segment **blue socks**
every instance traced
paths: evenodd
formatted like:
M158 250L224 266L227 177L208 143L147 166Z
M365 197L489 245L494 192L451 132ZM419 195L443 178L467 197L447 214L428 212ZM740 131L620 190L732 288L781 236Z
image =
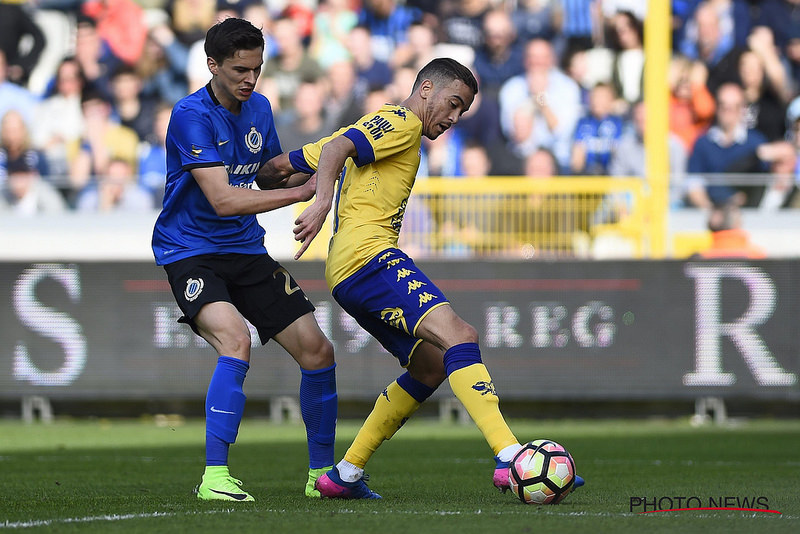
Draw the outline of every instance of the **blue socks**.
M416 401L421 404L435 392L435 389L430 387L425 384L418 381L412 377L407 370L405 373L396 379L397 384L411 396Z
M478 344L474 343L462 343L453 346L444 353L443 359L447 376L449 377L456 370L475 364L482 363L480 350Z
M220 356L210 382L208 389L205 408L206 412L206 466L223 466L228 464L228 453L229 445L235 441L243 413L246 398L242 389L244 379L249 366L249 362L226 356Z
M336 386L335 364L327 368L312 371L301 369L300 400L301 413L306 428L309 454L309 468L316 469L334 465L334 444L338 402Z

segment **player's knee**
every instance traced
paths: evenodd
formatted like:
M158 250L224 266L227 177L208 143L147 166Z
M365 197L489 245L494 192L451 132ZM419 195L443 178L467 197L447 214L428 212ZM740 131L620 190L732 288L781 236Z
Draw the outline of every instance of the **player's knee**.
M234 355L239 356L249 356L249 354L251 343L250 330L244 329L231 334L227 344L229 348L228 350Z
M460 337L462 338L461 343L479 343L479 338L477 330L470 324L464 321L461 321L459 332Z
M301 365L304 369L311 370L323 369L334 365L334 351L332 343L324 336L319 336L312 345L306 348L303 355Z

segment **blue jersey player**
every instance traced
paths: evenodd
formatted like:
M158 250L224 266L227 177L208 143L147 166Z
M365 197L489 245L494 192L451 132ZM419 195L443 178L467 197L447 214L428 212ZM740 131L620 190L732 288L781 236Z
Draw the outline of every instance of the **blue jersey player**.
M255 215L312 198L316 183L310 174L281 173L265 162L281 152L269 100L253 91L262 66L264 42L261 31L243 19L229 18L213 26L206 35L205 49L212 78L209 84L175 104L166 138L167 174L163 208L155 224L152 245L157 264L163 266L185 322L214 348L219 356L206 396L206 469L196 494L202 500L254 501L228 471L228 448L236 439L245 403L243 382L249 366L251 338L245 319L254 325L262 342L274 339L299 363L302 375L300 389L301 410L307 432L310 463L306 496L319 497L314 481L332 466L337 403L333 349L314 318L314 308L287 270L268 255L263 243L264 232Z

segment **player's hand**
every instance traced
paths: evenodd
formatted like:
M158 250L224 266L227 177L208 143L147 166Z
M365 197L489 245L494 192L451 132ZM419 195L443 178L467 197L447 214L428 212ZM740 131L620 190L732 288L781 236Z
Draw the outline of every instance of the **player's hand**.
M330 205L317 200L304 210L296 220L294 230L295 240L300 241L302 244L299 250L294 257L295 260L299 259L308 248L311 242L321 229L327 217L327 214L330 209Z
M317 176L315 172L314 174L309 177L306 182L299 186L302 196L300 200L304 202L309 200L315 196L316 190Z

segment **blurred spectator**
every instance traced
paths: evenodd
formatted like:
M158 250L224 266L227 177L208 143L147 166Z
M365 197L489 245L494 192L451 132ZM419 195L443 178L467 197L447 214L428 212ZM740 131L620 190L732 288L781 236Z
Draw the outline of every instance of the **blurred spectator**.
M551 40L555 37L554 18L555 7L554 9L555 0L518 0L511 14L517 37L524 43L534 38L542 38L547 40Z
M153 126L156 104L153 99L141 97L142 81L136 70L132 67L125 65L117 69L111 79L113 111L121 124L135 131L139 139L143 141L153 130Z
M697 5L692 18L687 21L679 48L682 53L693 59L701 59L711 66L732 49L745 47L752 23L747 0L707 0Z
M98 33L95 22L91 18L83 16L78 18L75 42L75 57L87 82L96 88L107 98L111 98L110 79L111 75L121 63Z
M294 100L291 111L284 111L284 118L277 123L277 131L282 147L286 150L295 150L308 143L313 142L331 133L323 117L324 93L320 82L303 80L295 91Z
M265 41L264 56L264 62L278 54L278 46L273 36L273 18L269 11L267 4L265 2L257 0L248 0L243 8L241 17L250 22L257 28L261 29Z
M680 138L687 152L691 152L698 136L705 132L712 123L716 106L713 95L709 92L706 85L707 77L707 69L703 63L696 60L692 61L684 56L677 55L672 58L669 68L668 79L670 89L669 106L669 129Z
M7 78L14 83L25 85L31 72L36 65L45 46L45 38L42 31L30 15L29 10L33 8L25 2L15 1L5 1L0 4L0 49L3 53L7 64Z
M368 93L374 89L386 87L391 83L393 74L387 62L378 59L374 56L371 46L371 32L366 26L356 26L349 33L347 45L355 67L357 80L355 86L356 97L364 99Z
M68 156L71 168L70 181L73 191L79 192L94 178L108 174L110 162L116 159L128 162L131 168L135 168L138 151L138 137L135 131L119 124L112 119L112 110L110 102L98 91L90 87L82 93L82 109L85 128L84 136L69 147Z
M358 24L365 26L369 29L371 38L371 49L376 59L387 63L394 67L406 64L409 60L412 52L407 40L407 31L412 23L420 21L423 13L418 9L404 5L400 5L394 0L364 0L359 15Z
M434 141L424 138L420 149L421 153L420 167L418 172L418 176L432 176L455 177L462 176L462 155L464 148L464 140L460 133L451 128L443 133Z
M440 11L441 29L441 40L448 43L464 45L477 50L483 43L482 29L484 17L492 8L490 0L449 0L441 3Z
M480 91L489 94L491 98L495 98L501 87L509 78L523 73L523 56L521 47L517 44L515 30L510 16L505 10L497 9L487 13L483 21L483 44L476 53L474 63L474 71L481 83Z
M729 19L721 19L714 0L709 0L700 3L694 13L692 20L688 23L684 39L679 48L682 54L693 60L697 59L703 62L709 70L707 85L712 94L716 93L717 88L721 85L738 79L738 58L743 50L743 46L735 46L732 30L726 30L724 21Z
M612 34L612 48L615 52L612 76L613 83L617 93L626 103L624 110L618 108L617 112L626 111L630 104L639 100L642 95L644 57L643 42L643 23L630 12L623 11L613 15L612 26L614 30Z
M355 68L352 62L344 60L332 64L328 70L326 80L329 87L324 103L324 111L327 131L334 131L341 127L349 125L358 120L364 113L361 100L357 98Z
M524 58L525 73L511 78L502 86L499 94L500 116L502 129L517 157L525 158L537 148L542 147L552 150L563 168L569 167L571 141L575 126L581 113L579 88L576 83L555 66L554 52L549 42L535 38L526 45Z
M217 20L217 0L172 0L168 3L172 22L171 26L178 40L188 47L200 40L204 39L207 31Z
M765 135L768 141L783 140L786 130L784 121L785 111L785 106L776 90L774 90L771 82L765 78L764 68L760 58L755 52L748 51L741 55L739 65L739 74L744 90L746 110L746 123L748 128L758 130Z
M410 50L409 58L405 66L412 65L417 71L437 56L436 48L437 44L437 38L435 32L431 27L421 23L414 23L409 27L407 36Z
M623 134L612 155L609 165L608 174L615 176L643 178L647 177L645 155L644 139L645 117L646 113L644 101L639 101L632 106L630 124L624 128ZM669 156L670 174L671 186L675 185L677 190L680 191L680 185L686 172L688 153L681 139L671 131L667 139Z
M485 177L489 175L491 168L491 161L487 150L483 145L474 141L466 141L461 152L461 175L467 177Z
M239 6L237 0L217 0L216 5L216 10L212 16L212 21L207 26L203 26L199 33L197 40L190 44L187 57L186 76L188 85L187 90L188 93L193 93L207 84L211 78L207 63L207 56L205 52L205 36L207 29L217 21L230 17L239 17ZM186 0L192 2L197 1L204 2L209 0ZM267 53L267 49L265 45L265 56ZM198 19L197 24L201 23Z
M568 54L575 50L585 50L591 48L596 44L601 44L603 27L601 4L600 0L558 0L559 7L556 13L556 27L560 29L560 33L566 40L563 54Z
M401 102L411 94L412 88L416 78L417 72L415 68L407 66L394 69L391 83L386 88L386 92L388 96L388 102L397 104Z
M145 189L137 183L134 168L129 161L121 159L111 159L109 163L105 174L97 176L96 182L89 184L79 195L76 202L76 209L80 211L110 212L115 211L148 211L154 208L153 196Z
M165 21L156 21L152 22L140 61L136 64L136 71L142 79L142 95L147 98L151 98L158 101L165 101L173 104L187 94L188 89L186 75L188 60L188 48L177 39L174 33Z
M793 83L793 92L797 93L800 88L800 0L764 0L753 3L752 7L755 12L755 25L766 27L773 32L776 45L785 57Z
M645 153L644 134L646 114L645 105L642 100L632 105L630 123L625 127L622 136L611 157L608 170L610 176L647 178L647 174ZM688 153L681 139L674 133L670 131L667 141L667 148L669 155L669 177L670 207L681 207L687 163ZM604 200L601 221L618 220L621 216L629 211L629 200L627 196L621 197L614 196Z
M157 204L160 204L164 194L166 174L166 150L165 145L168 125L171 114L171 105L161 104L157 109L153 126L153 130L147 138L147 142L143 145L139 155L138 169L139 175L139 184L150 192Z
M0 120L0 183L4 182L7 172L7 168L22 160L26 165L34 169L41 175L47 175L49 171L46 158L42 152L33 148L27 126L20 112L13 110L8 110Z
M708 228L711 232L712 242L710 248L699 253L697 257L704 259L742 258L753 259L762 259L766 257L766 253L762 248L752 244L748 233L742 229L741 214L737 203L730 202L720 206L716 206L711 210L708 221Z
M521 173L521 160L510 152L503 138L499 120L499 108L496 97L493 97L484 90L479 79L480 90L476 95L470 108L452 129L460 133L467 145L478 144L486 148L491 162L490 175L517 175Z
M50 178L60 183L66 182L68 172L67 147L83 134L83 121L81 109L81 93L86 82L74 56L63 59L56 72L53 94L47 97L37 105L34 122L31 131L34 145L43 151L48 164Z
M589 105L589 112L578 121L575 131L570 163L572 173L582 175L606 175L611 157L622 134L622 118L613 114L615 95L614 90L609 84L598 84L591 90Z
M313 31L310 46L310 54L320 65L324 69L328 69L332 64L349 59L349 53L346 45L349 32L357 23L358 18L355 12L351 9L349 0L320 0L319 8L313 18Z
M719 88L716 97L717 106L716 123L707 133L697 139L688 162L687 196L690 205L703 208L734 202L739 205L757 205L761 197L756 189L736 187L719 183L709 184L702 176L706 174L767 172L769 166L757 158L757 148L768 141L761 132L746 128L744 90L738 85L728 82Z
M100 36L109 46L114 55L128 65L136 64L141 56L147 32L142 8L132 0L85 0L82 6L82 12L96 21L97 32Z
M790 87L787 71L783 60L780 55L780 51L775 44L772 31L765 27L756 27L748 37L747 45L750 51L756 54L761 63L764 72L764 76L771 89L784 105L791 100L793 93Z
M307 52L303 45L296 21L290 18L284 17L277 19L274 23L274 36L278 46L278 55L267 62L263 67L258 90L268 97L276 113L289 111L293 109L295 95L301 83L305 81L317 81L322 77L323 72L319 65Z
M37 103L37 99L28 90L21 86L8 80L7 75L8 71L4 52L0 51L0 117L4 116L9 110L15 110L22 114L28 124L32 124L35 107Z
M308 46L310 41L314 26L314 11L307 0L284 0L285 4L279 15L296 21L296 26L304 46ZM223 0L235 5L242 0ZM315 7L318 2L314 2Z
M22 158L14 161L8 168L8 175L6 181L0 185L0 213L5 212L12 213L23 216L34 216L38 214L53 213L60 213L66 210L66 204L64 199L58 191L50 184L44 181L35 167Z

